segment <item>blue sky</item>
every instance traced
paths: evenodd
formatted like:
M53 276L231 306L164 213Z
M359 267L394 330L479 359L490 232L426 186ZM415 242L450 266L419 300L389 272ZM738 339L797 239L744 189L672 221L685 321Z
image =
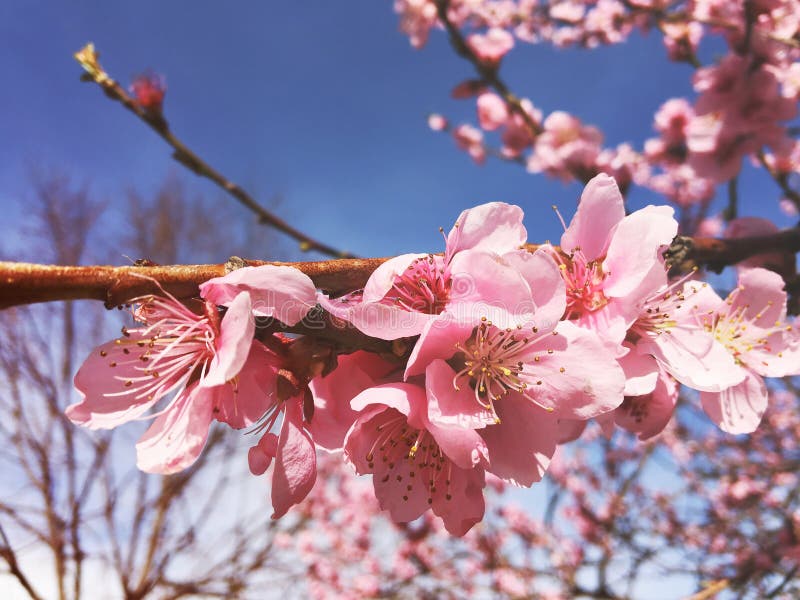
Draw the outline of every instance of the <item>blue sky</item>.
M414 51L400 31L390 1L225 3L170 1L52 3L41 0L7 0L0 5L0 68L5 82L0 107L0 202L6 215L4 235L22 218L32 164L68 172L78 181L89 181L97 194L111 200L110 219L121 210L125 189L133 185L144 193L153 192L170 172L179 172L191 191L222 198L214 187L175 166L164 143L126 111L103 96L95 85L79 82L80 69L71 54L88 41L95 42L108 73L126 84L138 73L151 67L167 77L166 113L175 133L214 165L264 202L279 193L284 199L277 212L316 237L365 256L440 249L439 226L449 227L462 208L495 199L525 207L531 242L559 236L559 226L549 206L557 202L568 219L581 188L527 173L517 166L492 162L480 169L445 136L428 131L425 116L435 110L456 119L474 121L474 102L450 100L452 85L472 75L471 67L451 51L442 32L435 32L424 51ZM638 148L652 133L652 114L667 97L690 94L690 66L667 63L659 36L634 34L628 44L591 51L525 46L510 53L502 74L516 92L530 97L546 113L560 107L605 130L608 145L630 140ZM774 206L778 194L768 181L747 178L743 192L744 214L758 211L762 201ZM655 199L640 190L630 198L633 208Z

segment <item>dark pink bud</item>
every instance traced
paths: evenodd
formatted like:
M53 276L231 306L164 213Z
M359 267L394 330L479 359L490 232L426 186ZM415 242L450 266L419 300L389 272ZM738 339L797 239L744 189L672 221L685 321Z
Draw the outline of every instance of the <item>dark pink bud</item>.
M146 72L136 76L130 86L130 91L137 103L143 108L148 111L159 113L161 112L166 90L166 84L163 76L153 72Z

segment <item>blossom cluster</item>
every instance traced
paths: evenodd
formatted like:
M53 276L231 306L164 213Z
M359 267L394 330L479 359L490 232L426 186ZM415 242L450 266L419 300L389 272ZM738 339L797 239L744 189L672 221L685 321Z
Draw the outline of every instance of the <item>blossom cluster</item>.
M724 432L754 432L767 408L768 394L763 378L800 374L800 335L786 316L786 295L780 275L756 266L742 267L737 287L724 300L694 274L671 280L662 254L679 229L670 206L649 206L628 215L615 179L602 173L590 180L558 245L529 246L521 208L496 201L463 211L447 235L443 254L405 254L386 261L373 272L363 288L335 297L318 290L309 276L290 266L244 267L201 284L198 299L184 304L168 294L138 298L132 315L141 325L93 351L74 378L83 399L66 410L71 421L99 430L148 416L155 419L137 445L138 466L148 472L171 473L191 466L203 449L212 421L262 432L248 454L250 469L257 476L269 470L275 519L306 497L316 483L316 451L339 452L358 474L371 474L377 502L398 522L411 522L431 508L452 535L462 535L483 518L486 476L527 487L542 479L558 445L577 438L592 418L608 433L619 426L647 439L662 431L674 412L680 384L698 391L704 411ZM367 340L387 342L378 353L337 345L329 336L314 335L310 322L354 329Z
M532 173L543 173L565 180L587 181L597 173L614 175L622 189L633 183L652 189L682 207L709 204L716 185L736 177L746 156L756 160L778 179L800 171L800 147L789 124L796 116L800 90L799 1L781 0L746 3L734 0L697 0L675 3L658 0L567 0L543 3L532 0L395 0L394 7L400 18L400 27L415 48L422 48L432 30L446 25L458 32L478 66L479 79L471 79L454 87L453 97L474 99L478 126L467 123L451 125L439 114L429 121L434 130L450 130L457 145L480 164L488 157L489 134L499 133L499 148L493 154L522 164ZM660 32L669 60L690 63L695 69L691 81L696 97L667 99L654 115L655 136L638 149L626 143L606 148L601 130L560 109L545 115L527 97L515 102L491 77L497 76L504 57L518 44L548 43L558 47L573 46L593 47L624 42L635 32ZM726 50L716 62L702 64L697 51L703 40L712 38ZM795 213L800 207L796 198L783 204Z

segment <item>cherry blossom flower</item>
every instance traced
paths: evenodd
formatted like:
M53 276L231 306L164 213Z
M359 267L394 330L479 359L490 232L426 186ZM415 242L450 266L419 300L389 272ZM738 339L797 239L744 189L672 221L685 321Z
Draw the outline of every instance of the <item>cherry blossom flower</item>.
M503 254L517 250L525 241L527 234L522 222L523 214L520 207L494 202L463 211L446 238L446 251L444 256L420 254L406 254L388 260L371 275L362 292L333 300L321 295L318 299L321 305L333 314L352 323L366 334L384 339L393 339L417 335L455 299L464 300L469 296L474 298L475 280L483 277L473 260L486 262L493 261L487 254ZM491 287L491 282L484 281L483 288Z
M566 318L574 321L582 327L595 331L610 343L612 348L618 346L624 338L629 325L635 320L640 302L666 282L666 271L660 254L663 248L671 242L677 232L677 224L673 218L672 208L649 206L626 216L622 197L614 180L607 175L601 174L593 178L587 185L581 197L577 212L562 236L560 250L550 248L550 252L557 262L566 285Z
M372 473L376 496L382 509L390 512L392 519L398 522L411 522L430 508L440 517L451 534L461 536L482 519L484 511L483 488L485 484L482 464L486 454L485 443L475 431L469 428L435 425L428 420L428 399L424 388L406 383L390 383L366 390L352 400L352 409L362 411L345 439L345 456L359 474Z
M709 417L724 431L731 433L750 433L756 429L767 407L768 393L762 377L779 377L800 374L800 342L795 328L786 322L786 297L781 276L761 268L752 268L740 272L738 285L723 303L702 315L704 325L732 356L744 379L741 383L718 392L701 392L702 405Z
M507 31L501 28L493 27L484 34L475 33L468 36L467 40L467 44L470 48L480 60L490 64L498 64L501 60L514 46L514 37Z
M154 422L137 445L138 467L149 472L172 473L187 467L195 461L204 446L211 421L217 419L238 428L250 425L260 417L265 407L266 395L273 383L268 373L261 371L262 365L270 362L270 352L252 338L255 327L249 294L241 293L234 298L224 316L220 319L216 304L206 300L200 305L202 312L197 314L171 296L149 296L138 299L139 306L134 315L144 326L130 329L123 328L123 337L97 347L78 371L74 384L84 399L66 409L67 416L74 422L95 429L109 429L126 422L140 418L159 401L174 393L174 397L157 414Z

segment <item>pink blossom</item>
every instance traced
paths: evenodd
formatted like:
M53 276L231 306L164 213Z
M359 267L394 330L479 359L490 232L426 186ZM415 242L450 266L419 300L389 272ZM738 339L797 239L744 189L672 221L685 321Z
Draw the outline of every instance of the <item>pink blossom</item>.
M509 112L504 100L495 94L490 92L486 92L477 97L477 102L478 118L480 125L484 130L491 131L497 129L505 124L509 117Z
M698 46L703 34L703 28L701 24L690 20L689 22L663 23L661 27L664 34L664 42L668 52L669 58L674 61L686 61L696 54Z
M483 489L484 485L484 472L480 464L486 457L485 443L473 429L435 425L428 420L428 402L424 388L415 385L395 382L366 390L354 398L351 408L363 411L347 435L344 446L346 458L360 474L372 473L376 496L382 509L390 512L392 519L398 522L411 522L429 509L444 520L444 525L451 534L461 536L482 519L484 511Z
M718 392L701 392L701 400L706 413L722 429L730 433L749 433L756 429L767 406L768 396L762 377L779 377L800 374L800 341L794 328L786 322L786 294L783 290L783 281L779 275L761 268L752 268L740 272L738 286L716 310L703 314L703 324L733 357L744 379L741 383Z
M393 339L417 335L457 297L461 298L473 293L475 286L474 269L468 257L473 253L489 253L501 255L518 249L525 241L527 234L522 222L523 213L519 207L497 202L482 205L462 212L446 239L446 251L444 256L417 254L406 254L388 260L371 275L362 292L335 299L320 296L319 303L333 314L352 323L366 334L384 339Z
M703 315L715 310L721 305L722 301L705 282L689 281L684 283L680 281L666 285L644 300L638 307L639 312L626 337L635 347L633 352L654 357L663 370L682 383L695 389L716 392L741 382L743 375L725 349L702 324Z
M316 480L316 452L311 436L304 427L303 410L303 398L299 394L282 399L278 394L274 394L263 427L265 432L256 445L250 448L248 456L250 470L255 475L261 475L274 463L271 478L271 493L274 512L271 518L276 519L284 515L291 507L305 498L311 490ZM270 431L281 413L283 418L278 435Z
M778 151L792 143L786 136L782 122L793 118L797 111L795 102L781 95L780 83L773 69L736 55L729 55L717 65L701 69L695 74L694 85L700 96L696 103L697 116L690 124L688 131L688 146L692 154L691 163L700 174L721 181L729 179L739 171L741 158L767 145Z
M435 4L430 0L395 0L394 5L394 11L400 15L400 29L409 36L411 44L414 48L421 48L427 41L430 30L437 22L437 12Z
M428 125L432 131L441 131L446 130L448 126L448 122L446 118L439 114L433 113L428 116Z
M146 110L156 113L161 113L166 90L166 83L165 79L162 75L151 72L147 72L136 77L130 85L130 90L137 104Z
M346 433L356 419L357 413L349 405L353 398L366 389L376 385L388 376L391 372L399 370L399 365L386 360L373 353L359 351L351 354L340 355L337 360L337 366L332 372L324 376L320 375L309 382L309 388L313 396L314 404L314 414L308 427L316 445L321 448L330 451L341 450Z
M499 63L505 54L513 48L514 44L514 38L509 32L501 28L493 27L488 30L485 34L479 34L475 33L468 36L467 43L469 47L481 61L494 65Z
M543 132L538 136L534 152L528 162L528 170L532 172L544 172L568 180L575 178L591 177L595 172L595 162L600 150L602 135L596 128L583 125L577 118L562 111L554 111L543 121Z
M671 418L674 411L678 395L678 386L675 380L662 369L659 369L655 388L650 392L642 395L626 396L622 404L613 413L616 425L638 435L639 439L644 441L660 433L665 427Z
M591 180L583 192L576 214L562 236L560 250L550 249L550 253L557 261L566 286L566 318L575 321L582 327L596 331L613 346L621 343L629 326L638 312L638 303L662 286L666 280L666 272L661 255L664 246L671 242L677 231L677 224L673 218L671 208L650 206L626 216L622 197L614 180L602 173Z
M210 301L222 306L228 306L241 292L247 292L251 298L253 315L260 317L273 317L290 326L297 324L316 304L317 295L316 288L309 277L297 269L284 266L263 265L256 267L246 267L237 269L222 277L211 279L200 286L201 295Z
M466 124L462 124L455 128L452 133L458 147L468 153L477 164L484 164L486 157L486 150L483 144L483 133L478 129Z
M94 429L107 429L141 417L154 405L174 392L175 396L157 415L156 419L137 445L138 465L142 470L159 473L172 473L187 467L195 461L204 446L211 421L217 419L238 428L253 424L262 414L274 380L268 366L272 360L270 351L258 342L253 341L254 325L250 296L242 292L232 300L222 320L215 304L207 299L201 306L202 312L198 315L171 296L161 297L149 296L139 299L140 306L134 314L143 327L123 330L123 337L95 348L75 376L75 386L84 398L66 409L66 414L72 421Z

